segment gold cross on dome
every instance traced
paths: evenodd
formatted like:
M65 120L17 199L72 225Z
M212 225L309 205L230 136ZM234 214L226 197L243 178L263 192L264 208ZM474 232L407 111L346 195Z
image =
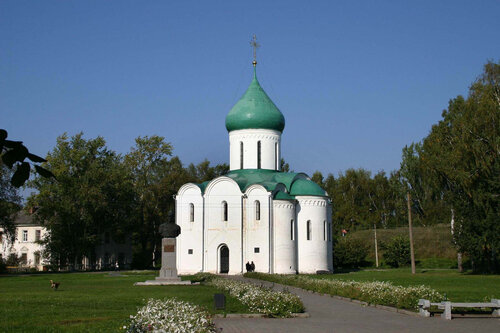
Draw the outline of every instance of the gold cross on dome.
M256 52L258 47L259 49L260 45L261 44L257 43L256 35L254 33L252 40L250 42L251 47L252 45L253 51L253 62L252 62L254 66L255 67L257 63L256 58Z

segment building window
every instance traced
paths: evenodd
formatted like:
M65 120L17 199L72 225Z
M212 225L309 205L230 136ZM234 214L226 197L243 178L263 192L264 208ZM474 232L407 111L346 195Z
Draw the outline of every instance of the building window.
M223 201L222 204L222 215L223 221L228 221L228 206L226 201Z
M3 232L0 231L0 245L2 242L3 236Z
M36 230L35 233L35 241L40 241L41 237L41 230Z
M21 256L20 260L21 264L26 265L27 263L27 253L22 253Z
M275 169L278 170L279 170L279 166L278 149L278 143L275 143Z
M290 223L290 232L291 240L294 240L294 220L292 219Z
M188 253L189 255L193 254L193 249L188 249Z
M257 144L257 169L261 169L261 141L258 141Z
M327 239L327 224L325 220L324 222L324 241L328 240Z
M257 199L255 202L255 218L256 220L260 220L260 203Z
M260 253L260 248L259 247L255 247L254 249L254 253Z
M194 204L192 203L190 203L190 222L194 222Z
M327 234L328 241L331 241L331 232L332 234L331 227L331 223L328 223L328 236Z
M37 251L35 254L34 252L34 263L37 267L40 263L40 255Z
M306 227L307 229L307 240L311 240L311 221L309 220L308 219Z
M110 242L110 234L109 232L105 232L104 239L105 237L105 244L109 244Z
M23 230L23 234L22 238L23 242L27 242L28 240L28 230Z
M240 169L243 169L244 167L243 160L244 162L244 146L243 142L240 142Z

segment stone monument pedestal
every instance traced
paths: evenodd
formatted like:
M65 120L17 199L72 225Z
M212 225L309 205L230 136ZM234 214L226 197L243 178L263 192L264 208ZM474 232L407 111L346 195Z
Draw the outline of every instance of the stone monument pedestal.
M191 285L191 281L182 281L180 277L179 278L177 274L176 263L176 238L162 238L162 265L160 271L159 277L154 280L150 280L143 282L138 282L134 285Z

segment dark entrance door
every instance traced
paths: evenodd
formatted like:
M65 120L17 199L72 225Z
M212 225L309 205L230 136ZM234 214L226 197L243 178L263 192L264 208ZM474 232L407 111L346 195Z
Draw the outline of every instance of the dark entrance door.
M224 245L220 249L220 273L228 273L229 269L229 251L228 247Z

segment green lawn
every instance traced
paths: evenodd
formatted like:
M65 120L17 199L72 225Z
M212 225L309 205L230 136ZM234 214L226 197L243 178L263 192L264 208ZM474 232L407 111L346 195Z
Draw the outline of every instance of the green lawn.
M445 293L450 300L455 301L481 301L485 298L489 299L493 297L497 298L500 297L500 275L477 275L465 273L459 273L455 270L417 270L417 274L413 275L408 267L403 269L371 270L364 270L347 273L339 273L328 275L311 275L311 277L320 278L362 281L390 281L394 284L403 286L416 285L426 285L431 287L441 293Z
M43 274L12 276L0 276L0 332L107 332L118 331L123 325L127 325L129 316L136 313L138 307L144 304L144 299L155 298L174 297L200 305L209 311L213 313L213 294L220 292L214 288L205 285L193 286L133 286L133 282L144 281L156 277L153 272L143 273L121 272L128 276L119 277L111 276L107 273L89 273ZM226 293L226 313L249 313L248 308ZM50 288L50 279L61 283L59 290L55 292Z

